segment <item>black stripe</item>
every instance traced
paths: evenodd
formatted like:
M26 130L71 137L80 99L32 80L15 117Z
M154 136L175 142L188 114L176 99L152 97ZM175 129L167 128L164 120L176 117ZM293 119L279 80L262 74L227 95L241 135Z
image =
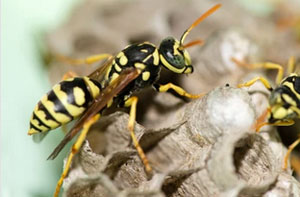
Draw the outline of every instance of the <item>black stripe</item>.
M53 102L54 104L54 111L57 113L61 113L67 116L73 120L73 116L68 112L62 103L56 95L53 90L48 93L48 100ZM60 122L59 120L56 121ZM47 112L49 113L48 110Z
M92 99L92 96L88 90L83 78L75 78L71 81L62 81L60 84L60 89L67 94L67 101L68 103L78 107L83 107L87 108L89 103ZM82 105L78 105L75 100L74 89L76 87L77 87L81 89L84 93L85 101Z
M298 108L300 107L300 102L296 95L295 94L288 86L283 85L281 86L280 86L273 91L279 92L280 95L286 94L290 96L296 103ZM284 100L285 101L283 97L281 95L282 100Z
M38 110L43 111L45 114L45 119L48 120L52 120L58 123L58 124L62 124L60 122L56 120L56 118L52 116L45 106L43 105L41 101L38 103Z
M30 128L32 128L40 132L42 132L42 130L41 130L36 127L30 122Z
M33 114L32 120L33 119L34 119L38 121L39 123L38 122L39 126L43 126L49 129L50 131L51 127L44 122L34 113ZM42 111L44 111L43 109Z

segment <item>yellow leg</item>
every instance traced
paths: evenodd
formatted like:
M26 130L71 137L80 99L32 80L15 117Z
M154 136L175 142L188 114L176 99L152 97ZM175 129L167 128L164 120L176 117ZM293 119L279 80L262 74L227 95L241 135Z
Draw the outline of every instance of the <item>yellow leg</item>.
M55 54L56 59L59 61L67 63L71 65L77 65L86 64L90 64L112 57L112 55L110 54L102 53L104 54L99 54L87 57L88 58L80 59L75 59L64 56L59 54Z
M65 167L61 176L58 182L57 183L56 189L54 195L54 197L58 197L60 190L62 184L64 179L67 175L69 171L73 158L80 148L82 144L85 139L90 127L94 123L100 118L100 114L97 114L91 119L85 123L81 132L75 143L73 144L72 149L68 157Z
M278 70L278 72L276 78L276 84L278 85L282 81L283 75L283 67L281 65L269 62L261 63L249 64L238 60L234 58L232 58L232 62L233 60L237 65L248 68L249 69L260 69L258 68L273 69Z
M187 93L185 90L180 87L175 85L171 83L167 83L169 84L162 85L158 85L159 87L156 86L155 88L160 92L165 92L169 90L170 89L172 89L177 93L182 96L192 99L196 99L201 97L205 95L206 94L199 94L195 95Z
M292 155L291 158L291 165L294 170L299 177L300 174L300 158L297 156Z
M276 78L276 84L279 85L282 80L283 76L283 67L281 65L273 63L267 62L265 63L263 63L262 66L263 68L270 69L277 69L278 71ZM258 66L260 66L259 63Z
M282 167L284 171L285 170L286 170L288 165L288 161L291 153L294 148L300 143L300 138L298 138L295 142L288 147L288 150L284 158L284 162Z
M128 125L128 128L130 132L133 143L144 165L147 173L150 175L152 174L152 169L146 156L137 139L134 133L134 126L136 118L136 111L138 99L136 96L134 96L130 98L125 102L125 106L128 107L130 106L130 113Z
M294 56L291 56L289 59L288 64L288 68L287 73L288 71L287 75L289 75L289 74L294 72L295 70L295 60Z
M263 84L268 90L272 90L272 88L270 84L267 79L266 79L262 77L256 77L251 80L243 84L239 84L238 87L238 88L245 87L249 87L253 85L256 81L260 80Z
M265 122L258 124L257 124L256 128L256 132L259 132L262 127L266 125L277 126L290 126L294 124L294 120L286 120L284 121L280 121L273 123Z
M62 80L65 80L69 78L73 78L78 76L75 72L71 71L69 71L63 75Z

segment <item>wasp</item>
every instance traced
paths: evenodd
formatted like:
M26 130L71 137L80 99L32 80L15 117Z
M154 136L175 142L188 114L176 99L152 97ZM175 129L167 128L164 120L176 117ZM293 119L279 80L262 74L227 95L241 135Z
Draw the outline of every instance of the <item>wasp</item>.
M245 83L238 85L238 87L248 87L252 85L257 81L261 81L264 86L270 91L269 102L269 107L262 114L258 119L255 128L257 132L265 125L282 126L289 126L294 124L295 120L300 118L300 77L297 73L295 67L295 61L294 57L291 57L288 62L288 68L286 73L287 77L283 78L284 74L284 70L281 65L270 62L252 64L248 64L237 60L233 58L233 61L237 63L238 65L245 66L251 69L263 68L268 69L273 69L277 70L276 83L276 87L273 89L271 86L269 81L263 77L256 77L249 81ZM283 170L287 170L288 162L289 158L292 151L300 142L300 135L297 140L289 146L282 165ZM266 119L267 117L267 121L263 121Z
M184 45L184 40L191 30L199 24L200 22L220 8L221 4L217 4L210 9L197 19L182 35L179 41L172 37L168 37L163 40L158 48L153 43L146 42L129 45L115 56L108 54L101 54L88 57L84 59L79 59L63 58L70 63L77 64L85 63L90 64L105 59L107 59L103 65L87 76L81 77L72 77L64 80L57 84L39 101L34 110L30 122L29 135L38 134L42 134L68 123L74 119L78 118L78 120L50 155L47 159L54 159L68 142L78 133L79 134L68 156L66 164L61 176L57 184L54 196L58 196L62 183L68 172L73 158L80 148L84 141L91 125L98 120L105 109L115 104L119 107L130 107L128 126L133 143L143 163L148 174L152 174L152 169L134 133L134 125L136 117L136 109L138 98L132 94L151 85L156 91L165 92L171 89L180 95L192 99L198 98L202 95L193 95L188 93L182 88L171 83L163 85L157 83L160 73L162 67L173 72L181 74L188 74L193 72L193 68L189 54L186 50L186 48L202 43L201 40L196 40Z

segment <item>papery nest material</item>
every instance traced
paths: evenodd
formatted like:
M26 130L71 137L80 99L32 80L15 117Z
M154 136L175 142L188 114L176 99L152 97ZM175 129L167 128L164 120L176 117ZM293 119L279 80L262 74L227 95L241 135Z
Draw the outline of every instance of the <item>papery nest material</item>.
M147 180L143 165L129 139L120 137L129 134L127 128L128 115L122 112L118 112L106 117L111 124L103 131L95 129L92 132L105 132L107 143L112 147L107 149L104 156L94 153L89 146L89 142L85 144L78 156L77 161L64 184L67 196L103 196L130 196L234 196L267 196L268 192L274 192L280 194L292 194L289 188L279 190L274 185L282 186L278 177L284 176L288 179L293 180L292 176L281 170L281 163L274 154L268 142L262 137L254 132L251 127L255 121L255 109L247 92L243 90L230 87L216 88L204 97L182 106L178 111L169 117L173 122L173 126L164 129L154 130L147 129L136 123L135 131L156 173L151 180ZM296 190L300 188L296 181L291 181L291 186ZM113 136L120 139L114 143L114 139L108 139ZM274 142L281 146L285 150L281 142ZM235 105L229 105L232 101ZM242 121L246 119L246 123Z

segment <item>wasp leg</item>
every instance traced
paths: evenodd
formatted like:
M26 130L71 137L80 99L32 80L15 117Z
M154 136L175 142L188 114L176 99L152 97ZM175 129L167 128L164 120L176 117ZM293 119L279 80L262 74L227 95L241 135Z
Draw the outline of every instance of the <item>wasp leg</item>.
M198 40L194 40L188 43L183 45L182 48L184 49L197 45L203 45L204 43L204 41L199 39Z
M249 69L257 69L261 68L268 69L273 69L278 70L276 78L276 84L279 85L282 80L283 76L283 67L281 65L269 62L262 63L258 63L250 64L240 61L234 58L232 58L232 61L236 63L237 65L248 68Z
M288 150L284 158L284 162L282 168L284 170L286 170L288 165L288 161L291 153L294 148L300 143L300 136L297 140L288 147Z
M288 75L294 72L295 72L295 60L294 56L291 56L288 61L288 68L287 73Z
M169 89L173 89L176 93L180 95L191 99L195 99L200 98L205 95L205 93L201 94L195 94L197 95L190 94L180 87L175 85L171 83L169 83L164 85L156 84L155 83L154 87L157 91L161 92L165 92L169 90Z
M147 173L150 175L152 174L152 169L146 156L137 139L134 133L134 127L136 116L136 110L138 99L136 96L134 96L125 101L125 105L126 107L130 107L130 113L128 125L128 129L129 129L132 140L135 147L145 167Z
M63 75L62 80L67 80L65 79L73 78L78 76L77 73L73 72L74 71L69 71L67 72Z
M260 80L266 88L270 91L272 91L272 88L270 84L267 79L266 79L263 77L256 77L251 80L247 82L242 84L238 84L238 88L245 87L249 87L253 85L256 81Z
M96 115L85 123L81 132L75 143L73 144L72 149L67 159L67 161L65 165L65 167L58 182L57 183L56 189L54 195L54 197L58 197L60 190L62 184L64 179L67 175L69 171L73 158L80 148L82 144L85 139L90 127L100 118L100 114L98 114Z
M90 64L112 57L112 55L111 54L103 53L104 54L99 54L87 57L88 58L79 59L75 59L58 54L55 54L56 59L59 61L72 65Z
M294 120L290 120L292 119L288 120L280 121L274 123L264 122L256 124L256 128L255 126L256 132L259 132L261 127L266 126L264 125L277 126L290 126L294 124Z
M292 155L291 158L291 165L292 167L295 171L297 175L300 175L300 158L297 156Z

